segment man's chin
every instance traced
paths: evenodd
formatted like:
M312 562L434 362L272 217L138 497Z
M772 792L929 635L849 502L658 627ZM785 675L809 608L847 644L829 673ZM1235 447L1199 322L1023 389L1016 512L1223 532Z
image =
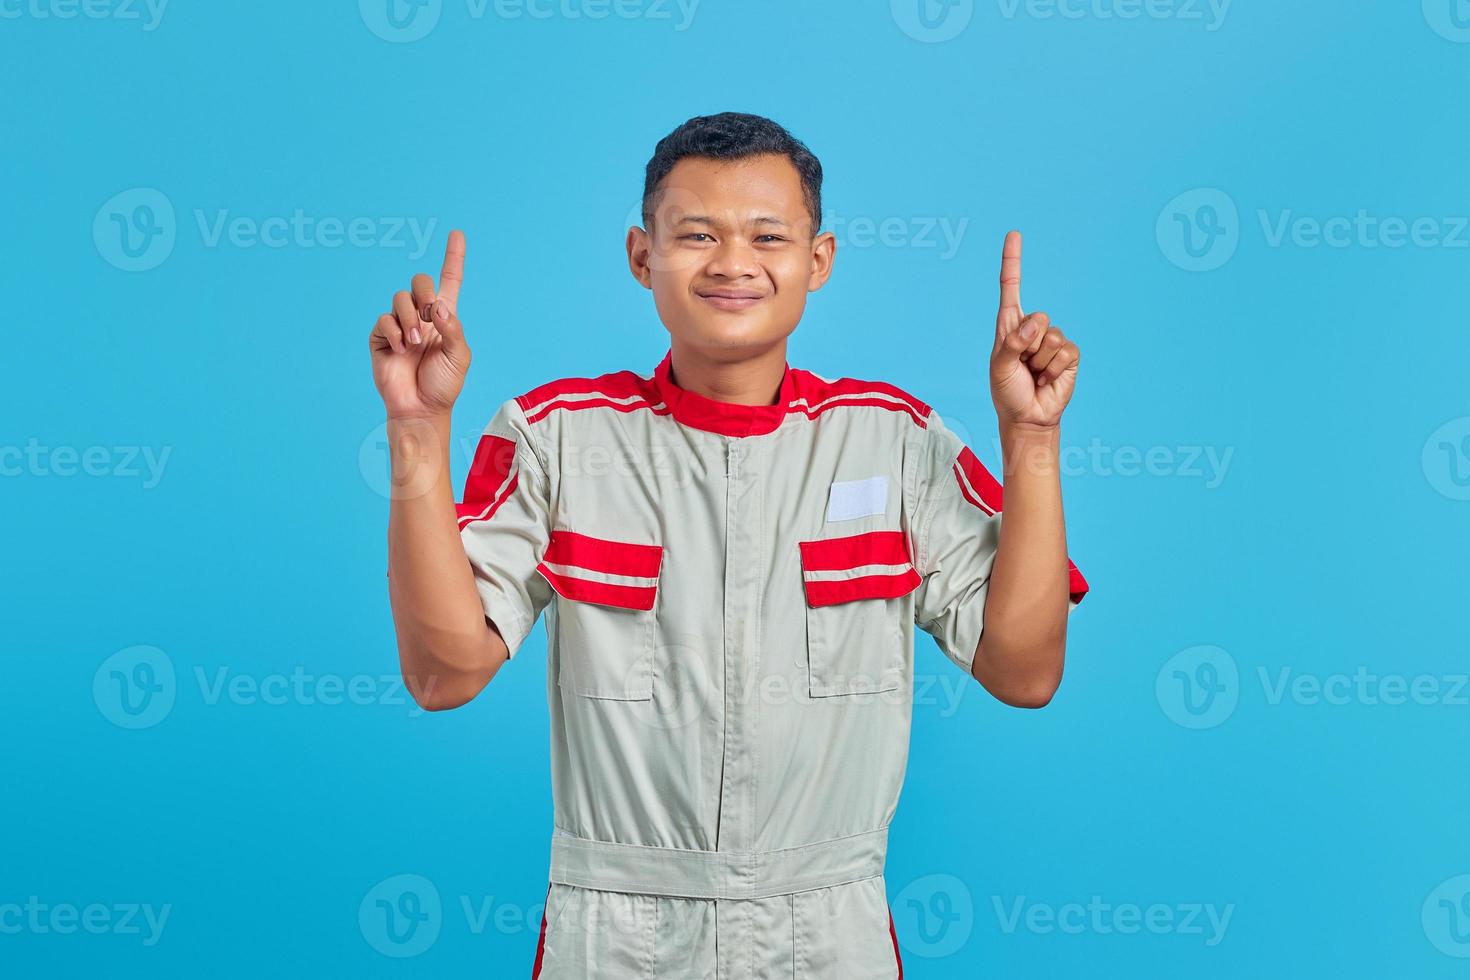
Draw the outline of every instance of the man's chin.
M746 314L722 314L717 317L701 317L669 329L671 333L684 344L697 348L713 350L752 349L766 349L783 339L790 331L776 328L763 317Z

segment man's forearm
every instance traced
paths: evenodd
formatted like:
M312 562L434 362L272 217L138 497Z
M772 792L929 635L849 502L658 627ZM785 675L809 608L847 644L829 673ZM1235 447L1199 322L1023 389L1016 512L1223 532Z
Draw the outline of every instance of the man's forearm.
M417 700L427 707L452 707L471 699L490 679L506 658L506 646L486 622L470 565L460 540L449 469L450 420L446 418L388 421L388 433L393 479L388 541L389 587L403 673Z
M1065 532L1059 474L1059 429L1015 426L1002 429L1004 507L999 543L988 586L982 638L976 651L971 674L1002 701L1020 706L1042 706L1052 697L1062 677L1069 594Z

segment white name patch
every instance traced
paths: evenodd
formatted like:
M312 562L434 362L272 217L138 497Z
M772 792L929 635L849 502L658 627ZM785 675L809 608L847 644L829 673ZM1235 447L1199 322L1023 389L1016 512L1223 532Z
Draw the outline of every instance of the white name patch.
M836 481L831 484L826 518L827 522L843 521L868 516L885 514L889 479L885 474L865 479L849 481Z

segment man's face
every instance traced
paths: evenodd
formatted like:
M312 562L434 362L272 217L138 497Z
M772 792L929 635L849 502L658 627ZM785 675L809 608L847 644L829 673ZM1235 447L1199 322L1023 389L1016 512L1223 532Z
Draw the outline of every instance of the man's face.
M734 161L693 158L681 159L662 182L652 202L654 213L647 229L631 228L627 240L630 267L637 280L652 290L660 319L675 338L703 350L770 346L793 332L802 315L807 293L821 287L829 277L836 242L830 233L815 236L798 171L786 156L765 155Z

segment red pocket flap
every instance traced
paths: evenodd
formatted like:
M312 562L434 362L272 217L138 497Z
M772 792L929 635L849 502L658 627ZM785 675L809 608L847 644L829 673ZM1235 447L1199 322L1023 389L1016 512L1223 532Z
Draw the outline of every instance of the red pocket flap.
M882 530L841 537L799 542L804 586L808 605L815 607L862 599L898 598L911 592L920 584L920 577L912 565L906 535L899 530Z
M653 609L662 556L663 546L616 541L565 530L553 530L547 549L536 569L561 596L569 599L638 610Z

